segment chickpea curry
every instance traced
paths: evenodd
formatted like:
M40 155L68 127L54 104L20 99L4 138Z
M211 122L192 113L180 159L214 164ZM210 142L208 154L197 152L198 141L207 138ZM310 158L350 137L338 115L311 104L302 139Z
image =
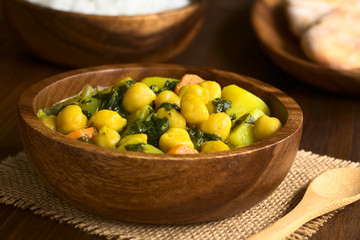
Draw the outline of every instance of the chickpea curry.
M269 137L282 127L281 121L274 117L270 117L270 109L263 100L239 86L229 85L222 88L217 82L203 79L197 75L191 74L186 74L180 79L161 77L147 77L138 82L130 78L126 78L107 88L94 88L87 85L80 94L60 102L47 109L38 110L38 116L45 125L58 132L72 138L100 146L122 150L150 153L187 154L223 151L250 145L256 142Z

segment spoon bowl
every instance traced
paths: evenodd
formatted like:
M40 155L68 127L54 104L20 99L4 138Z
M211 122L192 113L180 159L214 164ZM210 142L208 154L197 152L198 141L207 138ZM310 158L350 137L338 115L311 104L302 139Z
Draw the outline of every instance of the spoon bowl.
M320 175L312 181L299 204L290 212L272 225L251 237L247 240L259 240L263 239L272 240L279 240L283 239L307 222L315 218L350 204L360 199L360 169L356 168L338 168L327 171Z
M356 197L359 197L360 191L360 169L336 168L338 169L331 170L324 173L319 176L313 181L309 187L315 193L320 196L336 199L336 198L340 199Z

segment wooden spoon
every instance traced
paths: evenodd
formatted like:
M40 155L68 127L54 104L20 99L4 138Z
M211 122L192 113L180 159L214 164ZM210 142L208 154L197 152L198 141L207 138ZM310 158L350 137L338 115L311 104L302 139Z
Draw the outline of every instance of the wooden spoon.
M312 181L300 203L290 212L272 225L261 231L248 239L249 240L256 240L261 239L274 240L283 239L292 233L308 221L352 203L360 199L360 169L354 168L339 168L327 171L320 175Z

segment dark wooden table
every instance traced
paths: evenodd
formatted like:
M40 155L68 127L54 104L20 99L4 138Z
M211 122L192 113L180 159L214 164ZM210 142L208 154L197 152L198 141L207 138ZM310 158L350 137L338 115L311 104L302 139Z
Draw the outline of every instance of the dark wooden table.
M304 113L304 124L303 135L300 148L319 154L347 160L360 161L360 98L331 94L311 87L298 81L281 70L269 59L260 47L252 30L250 22L250 12L252 0L210 0L206 20L202 29L196 39L185 52L171 61L171 63L202 66L230 71L256 78L269 83L282 90L295 99L301 107ZM21 50L5 27L4 21L0 19L0 159L14 155L22 149L17 123L17 102L22 91L37 81L54 74L71 69L53 65L30 55ZM104 239L99 237L86 234L70 225L58 223L47 218L38 216L27 210L21 210L11 206L0 205L0 239ZM346 207L329 220L311 239L355 240L360 239L360 201Z

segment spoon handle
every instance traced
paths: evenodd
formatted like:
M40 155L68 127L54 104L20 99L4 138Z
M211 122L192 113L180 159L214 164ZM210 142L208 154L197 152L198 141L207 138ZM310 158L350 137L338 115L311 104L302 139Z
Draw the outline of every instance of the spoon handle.
M302 207L295 207L294 209L273 224L256 234L249 238L247 239L250 240L281 240L288 236L299 228L308 221L312 219L313 218L306 214L304 216L304 208Z

